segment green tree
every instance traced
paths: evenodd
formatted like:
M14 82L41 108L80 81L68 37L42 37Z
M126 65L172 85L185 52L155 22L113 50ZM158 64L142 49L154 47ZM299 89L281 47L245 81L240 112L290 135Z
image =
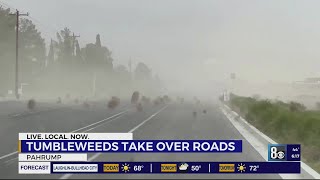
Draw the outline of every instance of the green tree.
M0 8L0 57L2 57L9 53L13 53L12 48L14 48L15 42L15 27L16 21L14 17L15 16L10 15L10 9L3 9L1 6Z
M57 53L59 64L63 67L60 67L67 71L68 71L76 69L77 64L75 56L76 43L76 39L74 39L69 28L65 27L64 29L57 33L57 44L56 42Z
M130 73L126 67L127 66L121 65L117 65L119 66L116 66L114 70L117 78L119 81L120 82L123 84L128 84L131 82L129 82L131 78Z
M101 45L100 35L98 34L96 37L96 42L94 43L87 44L85 48L82 49L83 54L88 66L96 71L111 71L113 68L113 64L112 52L106 47Z
M152 72L150 68L145 64L141 62L139 62L134 72L135 74L135 79L140 81L144 81L149 80L152 78Z
M47 58L47 62L46 64L47 66L51 66L54 62L55 57L54 46L54 42L51 38L49 49L49 50Z
M29 20L24 18L20 18L19 35L19 62L20 82L25 82L31 84L34 82L33 79L38 76L41 71L41 67L43 67L45 62L45 44L44 40L34 24ZM10 9L4 9L0 7L0 81L1 85L0 87L0 91L5 92L10 89L12 90L14 88L15 68L15 58L16 48L15 50L16 40L15 29L16 19L14 15L10 15Z
M21 19L20 25L19 28L20 33L19 38L20 36L19 43L20 63L21 77L20 76L21 81L23 81L30 82L40 75L41 69L44 68L45 64L46 55L45 42L43 38L41 37L41 33L37 30L35 25L30 20L26 19Z
M75 43L75 51L76 55L74 55L78 58L76 59L80 61L81 60L82 60L81 50L78 40L76 40Z
M14 87L14 74L15 43L15 26L16 22L14 16L10 16L10 9L5 9L1 7L0 8L0 94L5 94L9 89L13 89Z

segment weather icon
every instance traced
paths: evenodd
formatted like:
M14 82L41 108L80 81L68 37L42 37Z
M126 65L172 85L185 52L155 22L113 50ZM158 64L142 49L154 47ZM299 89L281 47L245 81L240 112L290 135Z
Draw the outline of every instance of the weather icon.
M183 163L179 164L179 170L182 171L187 171L187 170L189 166L187 163Z
M242 172L240 173L245 172L246 167L245 164L240 163L239 165L238 163L238 168L237 166L238 172Z
M130 171L130 165L126 163L124 164L122 164L121 169L122 171L126 173Z

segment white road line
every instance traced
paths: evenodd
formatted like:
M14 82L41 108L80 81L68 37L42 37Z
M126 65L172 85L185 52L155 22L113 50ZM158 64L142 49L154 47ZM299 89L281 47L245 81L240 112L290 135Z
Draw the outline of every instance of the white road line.
M100 124L91 128L84 131L82 132L84 133L88 132L92 130L102 126L113 121L118 119L123 116L123 115L124 114L120 115L117 117L111 120Z
M225 108L232 112L228 114L225 109L221 108L222 111L225 115L235 127L244 137L257 151L266 161L268 160L266 156L266 155L268 151L266 145L261 142L249 131L241 124L233 119L232 115L230 114L232 113L234 117L239 115L238 114L230 109L229 107L225 105ZM252 130L263 138L268 142L274 144L279 144L273 140L260 131L256 128L240 117L239 120L244 123ZM304 170L315 179L320 179L320 175L315 171L307 165L301 161L301 165ZM279 174L282 178L283 179L299 179L303 178L299 175L291 174Z
M92 126L97 124L108 120L124 113L128 111L129 110L125 110L121 112L111 116L107 118L94 123L78 129L70 132L70 133L74 133L76 132ZM14 155L18 153L18 151L17 151L10 153L6 155L1 156L0 159L1 160L10 156Z
M162 108L154 114L152 115L141 123L129 131L128 133L132 133L133 132L137 129L143 125L155 116L165 109L167 106L166 106Z
M5 162L7 165L13 163L11 162L15 162L13 161L19 158L17 157L14 158L6 161Z
M119 116L109 121L102 123L97 126L95 126L87 130L83 131L83 133L85 133L92 130L97 128L108 123L120 118L121 117L124 115L119 115ZM10 159L4 162L7 164L12 164L9 162L12 162L17 159L19 158L17 157Z
M18 151L16 151L11 153L10 153L6 155L0 157L0 160L10 156L14 155L18 153Z
M124 110L126 111L123 111L107 118L94 123L84 127L78 129L71 132L72 133L74 133L81 130L92 126L97 124L108 120L112 118L122 114L128 111L129 110Z
M160 110L153 114L145 120L135 127L133 128L129 131L128 132L128 133L132 133L133 132L144 124L150 120L155 116L158 114L166 108L169 106L167 104L166 106L160 109ZM103 153L97 153L95 154L88 159L89 162L95 159L101 155ZM58 179L66 179L70 178L73 174L66 174L61 177Z
M12 115L12 117L16 117L22 115L24 113L20 113Z
M31 115L40 113L49 111L54 110L60 109L64 107L51 107L53 108L48 108L43 110L35 111L27 111L23 113L17 113L19 114L10 115L13 117L17 117L25 115Z

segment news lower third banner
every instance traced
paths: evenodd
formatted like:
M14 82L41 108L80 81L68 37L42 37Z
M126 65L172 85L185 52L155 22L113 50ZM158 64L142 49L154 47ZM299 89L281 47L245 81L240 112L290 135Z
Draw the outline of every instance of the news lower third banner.
M19 133L18 149L19 153L19 174L41 174L64 173L277 173L300 173L300 158L300 145L269 145L269 150L268 157L273 161L282 161L280 162L88 162L88 153L241 153L243 149L242 144L242 140L133 140L133 133ZM290 160L296 160L293 162L287 162ZM291 159L285 156L290 155Z
M65 140L62 141L58 140L21 140L21 147L20 152L25 153L92 153L94 152L111 153L171 153L217 153L221 152L226 153L238 153L242 152L242 140L79 140L75 141Z
M301 170L301 166L300 162L76 162L43 162L39 164L31 170L29 169L34 166L34 162L19 162L19 173L24 174L42 172L42 174L86 173L117 174L157 174L177 173L204 174L212 173L217 174L230 174L234 173L241 174L261 174L265 173L270 174L276 174L283 173L298 174Z
M150 153L167 153L171 152L176 153L193 153L191 152L200 153L217 153L221 152L226 153L242 153L242 140L133 140L132 133L19 133L19 152L24 153L93 153L97 152L106 153L119 153L123 152L128 153L136 153L140 152L145 153L149 152Z

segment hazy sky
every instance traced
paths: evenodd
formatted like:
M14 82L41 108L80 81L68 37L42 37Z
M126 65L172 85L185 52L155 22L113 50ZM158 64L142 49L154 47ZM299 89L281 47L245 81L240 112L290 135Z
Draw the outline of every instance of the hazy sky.
M169 83L194 84L196 79L198 84L209 84L213 81L229 78L229 74L233 72L237 73L237 78L250 81L290 81L299 80L313 76L320 76L319 68L320 64L320 1L314 0L196 0L0 0L31 15L43 24L40 29L46 31L46 37L54 37L55 29L61 29L66 26L76 33L81 35L80 41L82 46L86 43L95 41L95 35L100 32L103 44L109 47L113 52L116 63L127 64L130 56L134 62L142 61L151 66L153 70Z

